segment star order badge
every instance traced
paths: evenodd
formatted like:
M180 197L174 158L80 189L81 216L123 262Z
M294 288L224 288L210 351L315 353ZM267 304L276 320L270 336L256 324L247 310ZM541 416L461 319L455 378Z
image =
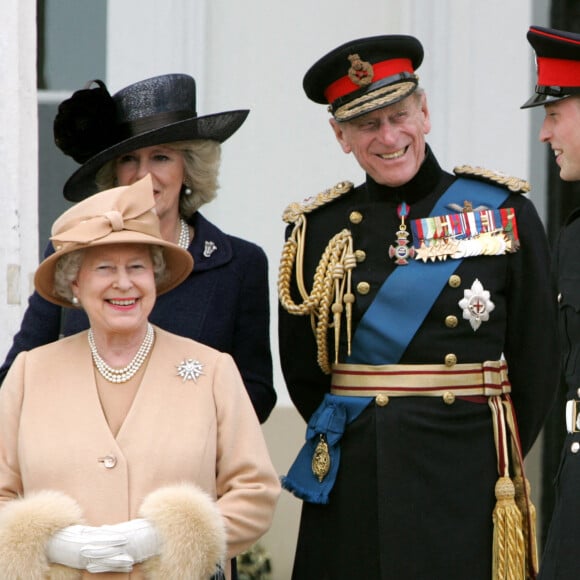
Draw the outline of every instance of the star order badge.
M490 292L484 289L480 281L475 279L470 289L464 290L464 298L459 301L458 305L463 311L463 318L469 321L474 331L480 327L481 323L489 320L489 314L493 311L495 307L494 303L490 299Z
M189 358L182 361L177 367L177 375L183 378L183 383L187 380L193 380L195 383L199 377L204 374L203 371L203 365L200 361Z

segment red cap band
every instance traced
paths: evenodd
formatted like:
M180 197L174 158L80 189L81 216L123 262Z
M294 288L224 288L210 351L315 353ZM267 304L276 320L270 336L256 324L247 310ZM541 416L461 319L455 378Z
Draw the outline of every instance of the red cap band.
M580 83L580 61L541 57L537 57L538 85L545 86L554 86L567 87L578 86Z
M373 70L373 74L372 83L376 82L384 78L405 72L412 73L414 72L411 60L404 58L392 59L372 64ZM329 85L324 93L326 98L329 103L333 103L337 99L345 95L360 89L361 87L353 82L348 75L338 79Z

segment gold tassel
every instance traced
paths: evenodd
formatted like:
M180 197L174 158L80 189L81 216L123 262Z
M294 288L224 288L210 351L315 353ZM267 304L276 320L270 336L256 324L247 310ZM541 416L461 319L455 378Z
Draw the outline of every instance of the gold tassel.
M524 533L524 540L527 547L526 555L529 560L526 566L527 574L526 578L534 580L538 572L539 565L537 545L536 526L536 509L534 505L531 501L530 484L528 480L520 475L518 475L513 479L515 487L515 499L522 516L522 521Z
M522 516L515 502L515 486L508 476L499 477L495 487L496 503L493 513L494 530L493 535L492 580L525 580L525 547L522 526Z

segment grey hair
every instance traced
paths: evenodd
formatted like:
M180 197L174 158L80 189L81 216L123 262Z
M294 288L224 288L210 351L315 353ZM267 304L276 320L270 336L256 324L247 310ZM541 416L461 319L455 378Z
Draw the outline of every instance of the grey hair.
M179 208L181 217L187 220L192 215L203 205L215 199L219 187L218 176L221 158L221 144L213 140L190 140L168 143L163 145L182 153L184 161L184 185L192 190L192 195L185 195L182 189L180 196ZM118 185L116 181L116 158L106 163L97 173L95 180L99 191L109 189Z
M58 259L55 265L54 280L54 294L59 297L72 304L73 299L72 284L77 278L84 256L84 249L80 249L75 251L65 254ZM152 260L154 276L156 287L165 280L167 273L165 260L162 247L148 244Z

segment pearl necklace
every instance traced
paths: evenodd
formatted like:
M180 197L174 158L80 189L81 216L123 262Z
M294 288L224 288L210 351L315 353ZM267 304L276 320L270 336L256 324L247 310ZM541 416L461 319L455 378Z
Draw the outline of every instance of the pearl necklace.
M187 250L189 246L190 241L189 228L187 222L182 218L180 218L180 231L178 241L178 245L182 248Z
M112 383L124 383L131 379L139 370L145 361L152 348L154 341L154 331L152 326L149 322L144 340L132 361L126 366L120 369L111 367L102 358L98 352L95 342L92 327L88 333L88 341L94 364L101 376L108 381Z

